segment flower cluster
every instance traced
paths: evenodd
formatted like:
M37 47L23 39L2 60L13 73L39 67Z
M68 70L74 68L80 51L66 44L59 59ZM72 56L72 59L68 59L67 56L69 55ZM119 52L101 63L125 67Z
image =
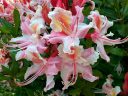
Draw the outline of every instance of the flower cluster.
M54 80L54 76L60 72L64 87L63 86L63 90L67 89L67 88L75 83L79 74L86 80L92 82L98 79L98 77L94 76L92 72L92 68L91 65L95 64L100 57L108 62L111 61L105 50L103 45L112 45L124 43L128 41L128 38L122 39L118 38L118 39L113 40L107 37L114 35L111 33L107 34L107 30L113 25L113 22L109 21L106 16L101 15L97 10L94 10L95 6L94 2L90 0L73 0L72 5L70 5L68 0L5 0L1 0L0 5L0 16L5 17L9 21L13 22L12 13L15 8L19 11L20 15L21 23L22 36L11 39L12 45L9 45L9 47L18 48L16 56L17 61L21 59L26 59L33 62L32 66L28 68L26 72L24 77L25 81L21 82L16 82L18 86L23 86L31 83L38 77L45 74L47 78L46 86L44 89L45 91L49 90L54 87L55 83ZM85 40L90 39L96 44L96 47L93 46L85 49L80 43L81 39ZM88 16L84 16L82 12L84 8L84 6L87 2L91 5L90 7L91 11L89 16ZM89 20L89 24L84 22L85 17ZM93 28L93 32L89 31ZM49 56L44 56L45 53Z

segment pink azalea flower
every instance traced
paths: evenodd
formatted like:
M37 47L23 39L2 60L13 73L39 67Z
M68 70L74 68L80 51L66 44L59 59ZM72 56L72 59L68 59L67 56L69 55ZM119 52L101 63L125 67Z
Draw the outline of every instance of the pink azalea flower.
M44 65L44 62L36 63L32 65L32 66L28 68L26 72L24 77L25 79L25 81L21 82L17 82L15 83L19 86L24 86L31 83L32 82L38 77L44 74L45 74L47 79L46 84L46 88L45 86L44 91L50 90L50 89L54 87L55 84L54 79L54 75L57 75L61 67L60 63L61 65L61 59L58 57L51 57L47 59L46 58L46 62Z
M82 9L84 9L77 6L76 8L77 12L78 13L74 16L72 16L71 12L58 7L56 7L54 11L48 13L50 14L48 15L51 20L52 20L50 25L53 30L52 31L50 35L47 35L43 37L47 38L50 43L55 44L59 43L63 43L64 47L63 46L63 51L66 53L71 53L71 47L75 46L79 46L80 40L78 39L83 38L84 38L84 37L87 33L90 28L92 27L91 24L91 22L89 25L82 23L84 19L84 17L82 13Z
M95 49L91 48L85 50L81 47L83 46L75 47L72 48L72 52L71 54L65 53L64 53L62 49L63 49L63 45L60 45L58 48L59 51L59 55L62 59L61 75L62 81L63 79L63 83L64 85L63 90L68 88L70 86L74 84L75 84L75 83L77 79L78 73L81 73L83 78L86 80L90 81L91 82L92 82L98 79L98 77L93 76L92 73L92 69L90 65L90 64L94 64L97 60L99 58L99 54L95 51L93 50Z
M37 51L36 54L38 51L38 56L39 54L39 53L43 53L46 49L45 44L45 40L41 38L43 37L38 34L34 33L33 32L30 27L28 23L30 22L25 21L27 22L22 22L21 26L22 32L22 34L23 36L15 38L12 38L10 42L14 42L18 44L14 44L10 47L16 48L16 47L20 48L17 50L21 50L16 54L16 60L18 60L26 57L28 52L30 51L30 53L32 48L36 49L35 50L35 51L33 49L34 53L36 50Z
M10 60L8 52L5 48L1 48L3 49L0 49L0 73L2 70L1 65L7 67L8 67L8 64Z
M108 63L110 60L110 59L106 53L104 47L104 45L111 45L120 44L125 42L128 41L128 38L122 39L122 40L119 38L115 40L110 39L107 37L111 35L112 34L107 34L107 32L108 28L112 26L113 24L113 22L109 21L108 21L107 17L106 17L102 15L100 15L98 11L92 11L88 18L91 20L92 20L94 31L95 32L90 35L93 41L93 42L97 44L97 49L100 54L101 58L105 59Z
M13 3L12 5L13 1L9 0L0 0L0 17L5 18L9 21L12 22L13 20L13 16L12 15L14 8Z
M102 87L103 93L107 94L107 96L117 96L117 93L118 95L121 91L121 90L119 86L117 86L114 88L113 89L112 83L113 81L109 75L108 78L107 78L105 83L104 83Z
M101 91L100 89L96 90L95 89L95 93L100 93L107 94L104 96L118 96L118 95L121 91L120 87L118 86L113 87L112 84L113 82L112 75L108 75L108 78L107 78L105 83L103 85Z

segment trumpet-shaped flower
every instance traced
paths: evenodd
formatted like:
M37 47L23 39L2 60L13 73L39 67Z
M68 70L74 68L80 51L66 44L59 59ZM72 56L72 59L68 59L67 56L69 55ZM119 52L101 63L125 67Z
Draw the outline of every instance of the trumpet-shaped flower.
M14 48L18 47L20 51L18 52L16 56L16 60L18 60L26 57L27 51L29 51L29 49L33 48L31 47L36 48L34 49L38 51L38 53L40 53L44 52L46 48L45 45L45 40L43 40L41 36L38 34L32 32L34 31L31 30L29 25L28 22L22 22L21 26L23 34L23 36L15 38L12 38L10 42L14 42L18 44L14 44L10 47L14 47Z
M63 51L66 53L71 53L71 47L75 46L79 46L80 40L78 39L83 38L84 38L84 37L87 33L90 28L92 27L91 24L91 22L89 25L82 23L84 19L84 17L82 13L82 9L84 9L77 6L76 9L77 10L77 14L74 16L72 16L71 12L58 7L56 7L54 11L48 13L50 14L48 15L51 20L51 24L50 25L52 29L52 30L51 34L47 36L47 35L44 37L48 38L48 41L53 44L59 43L63 43L64 47L63 46Z
M21 82L17 82L15 83L19 86L24 86L31 83L32 82L38 77L44 74L46 75L47 79L46 84L46 88L45 86L44 91L46 91L54 87L55 84L54 79L54 75L57 75L61 67L60 63L61 65L61 59L58 57L49 57L48 59L47 57L45 64L44 63L44 62L37 63L37 62L27 69L27 70L24 77L25 81Z
M93 11L90 13L92 14L87 17L91 20L92 20L94 31L95 32L91 34L91 39L92 37L93 42L97 44L97 49L100 54L101 58L105 59L108 63L110 60L110 59L106 53L104 47L104 45L111 45L120 44L125 42L128 41L128 38L122 39L122 40L119 38L115 40L109 39L108 36L111 36L107 34L107 32L108 28L112 26L113 24L113 22L109 21L108 21L107 17L106 17L102 15L100 15L98 11Z
M98 77L93 76L92 73L92 69L90 65L90 64L94 64L97 60L99 58L99 54L95 51L93 50L95 49L91 48L85 50L81 47L83 46L76 47L76 46L71 49L72 50L71 54L67 53L64 53L62 49L63 49L63 45L61 45L58 47L59 53L59 55L62 59L61 75L62 81L63 79L63 83L64 85L63 90L68 88L70 86L74 84L75 84L78 74L79 73L81 73L83 78L86 80L90 81L91 82L92 82L98 79Z
M105 83L104 83L102 87L103 91L103 93L108 94L105 96L117 96L117 94L119 94L121 90L119 86L117 86L114 88L113 89L112 83L113 81L109 75L108 78L107 78Z
M120 87L118 86L113 87L112 84L113 82L112 75L108 75L108 78L107 78L105 83L103 85L101 91L100 89L96 90L95 89L95 93L102 93L107 95L105 96L118 96L118 95L121 91Z

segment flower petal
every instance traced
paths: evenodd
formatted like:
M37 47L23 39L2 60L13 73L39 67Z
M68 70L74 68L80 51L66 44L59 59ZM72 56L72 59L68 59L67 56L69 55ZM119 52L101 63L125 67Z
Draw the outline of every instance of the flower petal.
M55 83L54 80L54 76L50 75L46 75L47 79L46 83L46 87L44 89L45 92L49 90L54 87Z
M35 73L40 69L40 65L34 64L30 67L29 66L24 76L24 79L26 79L31 75Z
M54 11L53 12L49 12L48 16L52 21L50 25L50 27L54 30L52 31L59 32L63 31L67 34L70 34L71 32L71 27L70 29L72 17L71 12L58 7L55 7Z
M90 65L86 66L79 65L78 68L78 72L81 73L82 73L82 77L86 80L91 81L89 82L93 82L99 78L97 77L92 75L92 69Z
M71 47L79 46L80 41L79 38L73 38L69 36L64 38L63 39L63 46L64 44L63 49L64 53L68 53L71 54L72 50L71 52Z
M106 60L108 63L110 60L110 59L106 53L102 42L97 42L97 50L99 53L102 59Z
M90 63L88 64L93 64L97 62L97 60L99 57L99 53L96 51L95 51L93 47L91 48L85 49L84 54L83 52L83 57L87 59L86 60Z
M16 62L17 61L26 57L26 55L24 51L18 51L15 57L16 58Z

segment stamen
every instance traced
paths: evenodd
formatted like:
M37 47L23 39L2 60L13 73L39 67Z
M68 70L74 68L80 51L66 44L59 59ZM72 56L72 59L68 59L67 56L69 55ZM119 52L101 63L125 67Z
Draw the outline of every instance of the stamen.
M22 82L17 82L15 79L15 83L19 86L23 86L27 85L31 83L39 76L40 76L40 74L45 70L43 70L45 66L43 66L38 70L40 71L38 71L31 77Z

